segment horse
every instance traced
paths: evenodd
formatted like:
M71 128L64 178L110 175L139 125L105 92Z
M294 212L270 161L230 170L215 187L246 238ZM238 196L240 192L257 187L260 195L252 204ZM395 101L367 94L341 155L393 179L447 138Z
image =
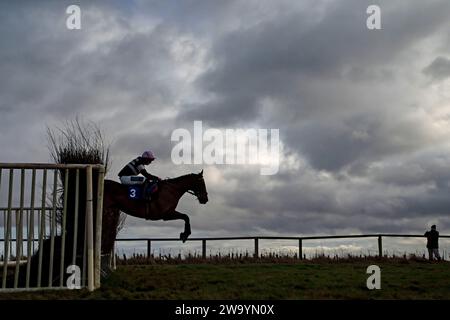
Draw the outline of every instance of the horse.
M208 201L208 196L202 170L199 174L193 173L170 179L162 180L158 182L158 190L156 196L152 196L152 201L129 199L128 186L111 180L105 180L104 185L104 199L103 203L104 215L109 215L108 219L103 219L113 225L118 221L121 211L132 216L149 220L162 220L166 221L179 219L184 220L185 224L184 231L180 234L180 238L184 243L188 238L191 233L190 220L187 215L176 210L180 198L187 192L196 196L200 204L206 204ZM113 246L115 239L106 239L102 238L102 245L108 248ZM103 225L104 230L109 227Z

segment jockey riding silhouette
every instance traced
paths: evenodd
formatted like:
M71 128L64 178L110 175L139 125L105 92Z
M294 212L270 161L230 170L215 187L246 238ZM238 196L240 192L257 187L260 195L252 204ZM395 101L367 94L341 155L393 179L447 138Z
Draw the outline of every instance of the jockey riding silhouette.
M131 161L120 171L118 175L122 184L127 185L140 185L145 184L144 189L147 189L147 185L152 185L151 189L153 189L157 182L161 181L160 178L151 174L146 171L145 166L151 164L152 161L156 159L152 151L148 150L143 153L142 156L138 157Z

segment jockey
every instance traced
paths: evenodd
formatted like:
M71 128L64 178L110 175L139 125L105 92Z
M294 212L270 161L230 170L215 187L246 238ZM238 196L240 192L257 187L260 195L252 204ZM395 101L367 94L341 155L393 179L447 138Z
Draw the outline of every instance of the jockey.
M120 171L118 175L122 184L128 185L143 184L145 181L145 177L147 180L158 181L162 180L158 177L150 174L145 170L145 165L149 165L155 158L155 157L152 151L148 150L143 153L142 156L136 158L130 162ZM141 174L144 176L137 176Z

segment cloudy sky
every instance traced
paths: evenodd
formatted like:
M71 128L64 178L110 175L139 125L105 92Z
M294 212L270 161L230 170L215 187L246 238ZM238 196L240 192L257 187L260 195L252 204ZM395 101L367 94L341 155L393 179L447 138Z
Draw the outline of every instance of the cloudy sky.
M421 233L435 222L442 233L450 233L450 3L446 0L233 0L221 1L195 0L163 1L75 1L81 8L81 30L67 30L65 9L74 1L1 1L0 9L0 162L50 162L45 129L79 117L97 122L111 144L113 164L108 177L116 180L118 169L147 148L153 149L158 158L148 170L162 177L171 177L204 169L210 201L202 207L190 194L184 197L178 208L191 216L193 236L334 234L391 232ZM170 156L175 143L170 140L172 131L181 127L192 131L194 120L202 120L205 128L274 128L280 130L281 149L279 173L271 176L262 176L257 166L223 165L174 165ZM129 218L122 236L178 236L183 222L152 222ZM372 3L381 7L381 30L368 30L366 9Z

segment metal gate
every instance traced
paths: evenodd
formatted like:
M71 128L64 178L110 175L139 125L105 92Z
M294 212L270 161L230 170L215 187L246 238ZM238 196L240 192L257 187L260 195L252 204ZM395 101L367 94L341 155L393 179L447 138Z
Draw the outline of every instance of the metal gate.
M68 288L67 281L71 275L80 276L79 285L91 291L100 287L101 259L101 238L103 191L105 168L101 165L71 164L64 165L56 164L34 164L0 163L0 233L3 237L0 241L0 271L1 283L0 292L11 291L25 291ZM71 273L75 268L79 273Z

